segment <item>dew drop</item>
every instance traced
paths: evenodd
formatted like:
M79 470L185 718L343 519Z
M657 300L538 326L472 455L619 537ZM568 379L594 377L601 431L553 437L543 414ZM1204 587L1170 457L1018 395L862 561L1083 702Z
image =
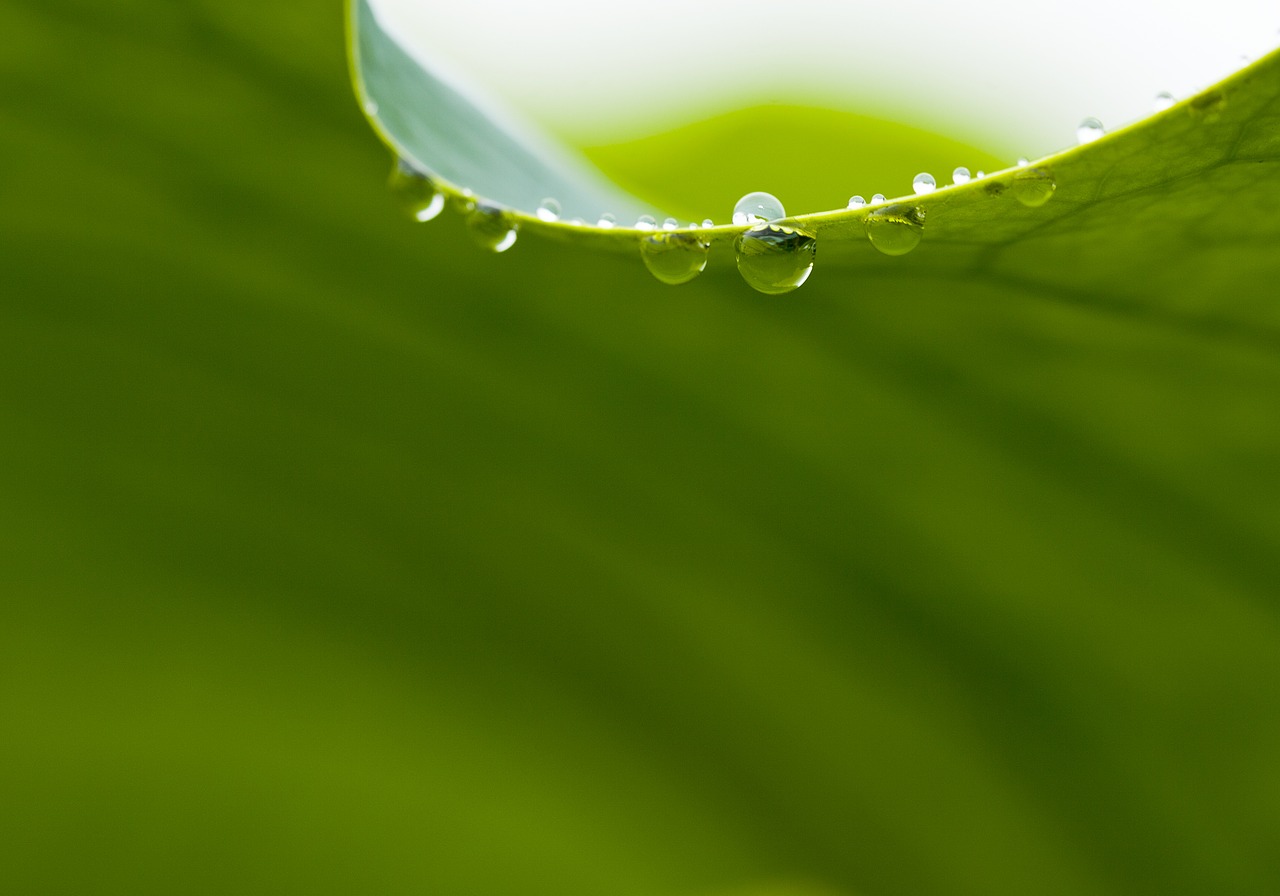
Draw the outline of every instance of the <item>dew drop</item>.
M567 222L570 226L581 227L587 226L585 220L581 218L573 218Z
M465 215L469 214L476 208L477 202L477 198L472 190L464 188L450 198L449 203L451 208L458 213Z
M1101 122L1096 118L1088 117L1081 122L1076 131L1077 144L1081 145L1092 142L1100 138L1105 134L1105 130Z
M466 219L466 226L475 242L483 248L498 253L506 252L517 240L517 224L508 210L500 206L480 201Z
M640 243L641 256L649 271L661 282L672 285L682 284L690 281L706 268L710 244L689 233L667 233L663 232L646 237Z
M662 229L668 231L679 229L679 221L673 217L667 217L662 224Z
M869 203L873 205L883 203L886 201L885 195L881 193L875 193Z
M1176 100L1172 94L1168 92L1162 92L1157 94L1153 101L1152 106L1153 111L1157 113L1164 111L1175 105Z
M535 215L541 220L545 222L554 222L559 219L562 211L561 205L555 198L544 198L536 210Z
M1044 205L1053 195L1056 189L1056 182L1051 174L1047 169L1036 167L1019 173L1013 179L1010 185L1010 191L1017 200L1025 206L1034 208Z
M916 248L922 239L925 214L923 209L908 205L893 205L868 215L863 221L868 238L874 247L884 254L893 256L904 255Z
M371 117L375 117L378 115L380 108L378 103L371 99L367 99L364 103L363 108L366 114Z
M703 228L712 228L716 226L713 220L709 218L703 220L702 225Z
M419 171L403 159L399 159L393 167L389 180L389 187L393 195L401 206L410 217L420 222L427 222L437 217L445 206L445 196L427 175Z
M851 209L864 207L867 203L865 198L860 195L854 195L849 199L847 207Z
M637 220L635 224L635 229L647 231L656 229L657 225L656 218L650 215L642 215Z
M956 185L962 185L970 182L971 178L970 171L965 167L961 166L954 169L952 176L952 182ZM978 175L981 176L981 171Z
M753 192L745 195L736 203L733 213L732 220L735 225L751 225L776 220L787 216L782 203L774 196L765 192Z
M1029 158L1025 157L1019 157L1016 161L1016 167L1024 167L1029 166L1030 162Z
M981 179L986 177L986 171L979 169L974 176L975 179Z
M735 245L738 269L744 280L754 289L767 295L781 295L795 290L807 280L812 270L816 254L816 238L810 234L784 225L763 223L754 226L739 235Z
M913 189L916 194L927 194L933 192L937 186L935 178L927 172L923 172L916 175L913 179L912 185Z
M615 216L606 212L605 214L601 215L597 222L597 227L601 229L610 229L616 226L617 220Z
M1219 91L1215 90L1210 92L1196 96L1190 101L1189 108L1192 114L1207 121L1214 121L1219 117L1226 105L1226 97Z

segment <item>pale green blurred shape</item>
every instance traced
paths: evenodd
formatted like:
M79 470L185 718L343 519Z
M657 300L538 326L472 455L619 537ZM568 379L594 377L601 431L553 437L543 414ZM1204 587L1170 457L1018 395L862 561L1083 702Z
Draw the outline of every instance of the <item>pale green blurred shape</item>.
M1276 614L1280 345L1261 281L1214 317L1173 305L1161 314L1116 294L1039 295L1018 286L916 284L892 271L854 283L820 276L784 302L752 294L727 270L674 290L650 280L639 263L527 240L499 259L471 247L456 215L422 227L400 221L382 188L388 159L364 125L346 80L340 10L310 4L21 2L0 8L4 280L0 364L0 879L12 893L868 894L1273 894L1280 879L1280 662Z

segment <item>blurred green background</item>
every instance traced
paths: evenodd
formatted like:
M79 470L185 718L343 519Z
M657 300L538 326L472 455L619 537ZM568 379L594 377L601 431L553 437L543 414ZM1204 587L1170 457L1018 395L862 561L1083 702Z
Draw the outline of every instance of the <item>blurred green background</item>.
M6 1L0 87L0 889L13 893L331 893L566 896L1025 894L1274 894L1280 886L1280 475L1280 339L1264 282L1236 284L1229 317L1144 303L1137 275L1114 290L1037 292L1010 281L931 285L889 265L855 279L821 275L785 301L758 296L725 270L675 290L649 279L637 259L598 256L530 239L498 258L471 247L455 215L422 227L404 223L384 189L388 158L363 121L347 83L340 3Z

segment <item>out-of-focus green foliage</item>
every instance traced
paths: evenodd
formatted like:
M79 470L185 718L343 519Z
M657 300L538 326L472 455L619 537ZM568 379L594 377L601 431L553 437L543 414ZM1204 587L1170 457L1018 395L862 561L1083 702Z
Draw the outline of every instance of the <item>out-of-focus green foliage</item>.
M685 288L662 287L630 256L599 255L527 236L500 258L472 248L456 215L423 226L402 223L382 189L387 161L349 96L340 10L303 3L12 1L1 7L0 420L0 879L11 893L395 893L662 896L669 894L1272 894L1280 877L1280 610L1280 324L1275 297L1277 165L1248 149L1276 139L1274 117L1243 129L1235 167L1250 166L1249 188L1226 191L1200 175L1179 188L1206 213L1176 227L1135 196L1101 238L1080 244L1049 230L1004 254L1067 271L1051 284L1022 274L966 278L925 263L926 250L824 277L784 300L756 296L723 264Z

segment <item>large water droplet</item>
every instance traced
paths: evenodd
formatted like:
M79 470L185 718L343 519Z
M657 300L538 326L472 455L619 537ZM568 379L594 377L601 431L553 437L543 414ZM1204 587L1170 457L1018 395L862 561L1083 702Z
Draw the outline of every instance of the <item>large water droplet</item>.
M868 238L874 247L884 254L894 256L903 255L913 250L921 242L925 217L923 209L908 205L893 205L869 214L863 221Z
M1051 173L1047 169L1037 167L1018 173L1013 179L1010 186L1010 191L1019 202L1028 207L1038 207L1049 201L1056 189L1056 183Z
M1076 131L1077 143L1081 145L1092 142L1102 137L1105 133L1105 129L1101 122L1096 118L1088 117L1081 122Z
M605 214L601 215L597 222L597 227L601 229L610 229L616 226L617 220L615 216L606 212Z
M673 217L667 217L662 224L662 229L669 231L679 229L679 221Z
M1159 113L1168 109L1176 104L1176 99L1170 92L1160 92L1154 99L1152 105L1153 112Z
M794 290L806 281L812 270L816 253L816 240L811 234L778 224L758 224L738 235L736 249L738 269L744 280L757 291L771 295L781 295Z
M466 219L466 226L474 241L483 248L498 253L506 252L516 241L518 226L508 209L486 202L479 202Z
M656 229L657 225L656 218L650 215L642 215L636 220L635 229L647 231Z
M873 195L869 203L873 205L884 203L886 199L885 195L881 193L877 193Z
M445 204L445 196L428 176L414 168L411 164L401 159L393 167L389 180L389 188L398 202L409 216L420 222L426 222L438 217Z
M956 185L962 185L970 182L971 176L969 169L962 166L954 169L952 176L952 182Z
M774 196L765 192L753 192L745 195L735 205L732 220L735 225L751 225L776 220L787 216L782 203Z
M929 173L923 172L916 175L913 179L912 185L913 189L916 194L925 194L933 192L936 188L937 184L935 178Z
M854 195L849 199L847 207L851 209L864 207L867 203L864 197L860 195Z
M545 222L554 222L558 220L562 212L561 204L555 198L546 198L540 204L536 210L535 215L541 220Z
M647 268L661 282L673 285L689 282L706 268L710 245L691 233L664 232L645 237L640 244L641 256Z

